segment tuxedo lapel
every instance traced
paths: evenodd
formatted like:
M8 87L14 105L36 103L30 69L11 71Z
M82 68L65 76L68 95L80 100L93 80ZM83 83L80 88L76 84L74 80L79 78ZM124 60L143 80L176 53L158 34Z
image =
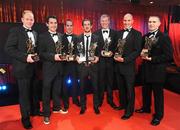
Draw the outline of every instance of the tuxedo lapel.
M50 33L51 32L47 32L47 37L50 42L50 43L54 43L55 45L55 43Z
M112 38L113 36L111 28L109 32L109 37Z
M27 41L28 37L29 38L27 33L24 28L25 27L22 27L20 28L21 32Z
M103 44L104 42L104 38L103 37L102 30L100 28L99 34L100 38L102 41Z
M128 34L126 38L127 39L131 38L131 36L133 33L133 29L131 29L131 30Z

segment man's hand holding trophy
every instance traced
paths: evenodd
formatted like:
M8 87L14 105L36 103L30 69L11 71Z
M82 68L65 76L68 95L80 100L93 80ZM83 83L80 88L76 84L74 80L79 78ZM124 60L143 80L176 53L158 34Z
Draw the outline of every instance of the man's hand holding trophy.
M103 51L102 49L101 54L103 57L111 57L113 55L112 51L109 51L109 47L111 44L111 37L109 37L105 39L104 43L105 43L103 47Z
M61 41L58 40L55 44L56 52L55 56L55 60L60 61L65 61L66 59L66 54L63 52L64 46ZM58 57L59 57L59 58L58 59Z
M68 54L66 56L66 60L69 61L74 61L75 59L75 55L73 53L74 49L74 45L73 41L69 43L68 46Z
M126 41L126 39L118 39L118 43L115 51L114 58L115 60L120 62L124 62L124 58L122 57L123 55L124 48Z
M156 42L157 44L158 38L154 37L148 38L150 37L145 37L145 44L143 50L142 48L141 55L142 59L149 60L151 60L151 56L150 58L151 54L151 50L154 44L155 46Z
M35 44L33 44L33 42L31 38L29 38L26 42L27 50L27 54L28 54L27 58L27 62L31 63L39 61L39 57L35 50Z

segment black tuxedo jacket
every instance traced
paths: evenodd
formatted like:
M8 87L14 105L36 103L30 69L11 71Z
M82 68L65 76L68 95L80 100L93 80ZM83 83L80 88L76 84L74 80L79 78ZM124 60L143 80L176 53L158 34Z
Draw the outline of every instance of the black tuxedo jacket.
M27 47L26 42L29 38L27 32L26 32L24 27L22 26L18 27L16 27L11 29L7 41L5 45L5 52L13 58L12 62L13 66L13 75L17 78L30 78L34 74L35 64L36 63L28 63L26 62L27 56ZM32 33L33 33L35 40L35 45L37 42L37 34L34 30Z
M56 53L55 43L52 37L49 32L44 32L46 33L41 34L38 39L39 48L38 50L39 50L40 57L43 63L43 77L46 78L54 78L59 72L59 74L63 74L62 61L58 62L60 61L56 61L55 62L54 57ZM58 33L59 42L60 40L62 43L62 34Z
M62 42L64 46L64 51L67 55L68 53L68 46L69 42L67 38L67 34L63 34L62 41L64 42ZM76 50L74 49L76 49L77 37L75 34L72 34L72 39L74 46L73 54L75 54Z
M71 76L76 76L77 70L77 62L75 61L72 61L68 62L64 62L63 65L64 70L64 74L67 75L71 74ZM68 53L68 46L69 42L67 38L67 34L63 34L63 38L62 39L64 47L64 51L67 55ZM77 36L74 34L72 34L72 39L74 46L73 54L76 55L76 50Z
M112 51L114 54L116 44L117 32L114 30L110 29L109 36L111 39L111 45L109 47L109 51ZM100 42L101 43L99 47L100 53L102 51L105 43L104 42L102 31L102 29L100 29L96 31L95 34L96 35L99 37L100 41ZM109 63L111 61L113 64L113 57L109 58L105 58L101 56L100 55L100 60L108 60Z
M159 39L158 40L156 44L152 46L152 48L150 54L151 54L150 57L152 57L152 61L146 61L144 60L142 64L143 76L145 82L152 83L164 83L166 75L166 67L168 64L168 63L172 61L173 57L173 51L170 39L168 36L163 34L162 32L158 31L155 37ZM143 46L145 42L145 37L147 36L148 38L149 34L144 35L146 36L143 36Z
M120 62L116 62L116 69L118 69L119 70L121 74L131 74L129 75L133 74L134 76L135 72L135 61L138 56L139 56L141 50L142 44L141 46L142 42L142 36L140 32L132 28L130 32L129 33L126 38L126 42L124 46L124 49L122 57L124 58L124 62L122 63ZM117 42L119 38L122 39L124 31L122 30L118 32L117 37ZM116 44L117 46L117 43Z

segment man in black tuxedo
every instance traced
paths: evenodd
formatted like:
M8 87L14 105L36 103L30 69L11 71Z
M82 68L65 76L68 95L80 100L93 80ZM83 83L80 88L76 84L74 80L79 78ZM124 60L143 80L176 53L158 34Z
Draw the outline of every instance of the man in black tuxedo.
M69 102L67 92L67 87L68 87L66 82L69 77L71 78L72 82L72 96L73 104L75 104L79 107L80 105L78 97L78 91L77 74L77 63L75 59L75 48L77 40L77 36L74 34L73 33L73 21L71 19L67 19L65 23L65 26L66 32L63 36L63 43L65 47L65 52L67 55L67 62L64 63L64 68L65 72L64 73L65 77L64 82L64 87L62 87L66 90L62 93L64 93L64 103L65 109L68 108L69 104Z
M46 24L48 28L48 31L44 33L39 36L39 53L43 63L43 87L42 100L43 104L44 120L44 124L49 124L50 122L50 101L51 89L52 89L53 109L53 113L62 113L64 110L61 108L60 103L60 93L62 89L63 79L63 64L62 62L64 61L62 39L62 34L58 33L57 32L58 23L57 20L56 16L48 16L47 19ZM66 110L65 113L67 113Z
M161 119L163 118L164 112L164 103L163 86L165 81L166 73L166 67L168 64L173 58L173 52L170 39L168 36L163 34L159 29L160 23L161 25L160 18L157 16L150 16L149 18L148 25L149 33L146 34L143 38L143 47L144 47L141 54L143 60L142 67L142 71L144 84L142 89L143 97L143 105L141 109L136 110L137 113L150 113L151 111L151 100L152 92L153 90L155 109L155 113L151 122L152 123L150 124L155 126L160 124ZM147 46L148 41L151 41L151 45L148 49L148 54L146 55L142 52L145 52Z
M113 53L114 53L116 37L116 31L109 28L110 22L110 16L106 14L102 14L104 15L101 15L100 22L102 28L96 31L95 34L100 38L102 45L101 43L100 48L101 54L99 64L99 90L100 106L102 105L104 97L104 93L106 87L107 90L107 101L110 106L114 109L117 109L117 106L114 104L113 99L113 87L114 67Z
M84 33L78 37L77 48L77 62L79 63L78 68L78 72L80 79L80 99L81 109L80 114L84 114L86 110L86 95L85 91L86 87L85 84L85 80L89 75L92 82L93 94L93 100L94 110L96 114L99 114L100 112L98 108L99 103L98 98L98 68L97 63L99 60L99 52L98 48L99 44L99 40L97 36L91 33L92 25L92 24L91 20L87 19L84 19L82 22Z
M32 127L30 120L30 115L39 115L40 110L39 112L40 107L37 93L37 87L39 86L35 86L36 74L36 61L35 56L37 44L37 34L33 29L32 31L32 27L34 23L34 16L31 10L25 10L24 12L23 10L21 21L22 19L23 26L17 27L14 28L10 30L10 33L8 37L7 42L5 46L5 50L9 56L10 55L13 59L13 74L15 77L17 81L19 90L19 99L21 115L21 121L25 129L31 129Z
M134 110L135 96L134 88L135 76L135 61L138 56L139 56L141 48L142 37L140 32L132 28L133 21L133 17L132 15L128 13L129 14L124 15L123 21L124 29L118 33L118 44L123 44L122 40L123 41L124 39L124 46L122 46L122 50L123 50L119 56L116 56L115 54L114 58L116 62L116 72L117 84L119 88L120 96L120 100L121 108L119 109L125 109L125 112L121 119L125 120L130 118L133 114ZM116 51L117 51L118 54L118 48Z

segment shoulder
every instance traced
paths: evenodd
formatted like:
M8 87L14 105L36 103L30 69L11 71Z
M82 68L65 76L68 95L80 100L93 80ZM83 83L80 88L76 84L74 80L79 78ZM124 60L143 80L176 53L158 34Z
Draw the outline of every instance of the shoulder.
M22 30L20 26L16 27L11 28L9 32L12 33L17 33L21 31Z
M97 34L93 33L92 32L92 37L95 39L99 39L99 36Z
M97 35L101 33L101 29L99 29L95 31L95 32L93 33Z
M58 37L63 37L64 34L58 32L57 35L58 33Z
M43 38L48 36L50 34L48 32L44 32L44 33L39 34L39 38Z
M132 30L134 33L142 35L141 32L133 28L132 29Z
M110 29L110 32L115 34L119 31L113 29Z

